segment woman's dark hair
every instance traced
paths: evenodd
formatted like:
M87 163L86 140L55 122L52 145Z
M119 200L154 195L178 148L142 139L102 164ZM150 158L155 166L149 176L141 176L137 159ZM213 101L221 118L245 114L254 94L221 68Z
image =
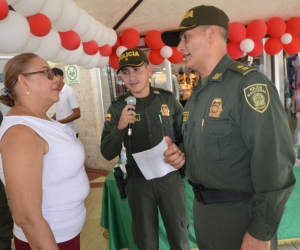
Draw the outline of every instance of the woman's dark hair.
M9 93L8 95L1 95L0 98L0 102L1 102L6 105L12 107L14 106L14 100L16 97L14 86L19 75L25 72L26 72L29 67L31 62L34 58L38 57L38 55L31 53L25 53L16 56L9 60L6 64L4 68L3 76L4 82L4 86L8 89Z

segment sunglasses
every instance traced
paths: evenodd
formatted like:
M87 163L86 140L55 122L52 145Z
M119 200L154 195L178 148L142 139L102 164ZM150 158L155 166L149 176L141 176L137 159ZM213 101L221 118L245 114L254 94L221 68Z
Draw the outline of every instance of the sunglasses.
M55 75L53 71L51 70L53 69L49 69L47 70L39 71L26 73L22 73L21 75L26 76L36 74L41 74L39 73L45 74L46 74L46 75L49 80L53 80L53 79ZM18 78L13 82L12 87L15 85L18 80Z

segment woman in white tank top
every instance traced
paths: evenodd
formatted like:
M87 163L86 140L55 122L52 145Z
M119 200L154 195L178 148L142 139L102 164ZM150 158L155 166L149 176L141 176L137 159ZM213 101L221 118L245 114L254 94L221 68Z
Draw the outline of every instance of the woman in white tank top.
M34 54L29 53L16 56L8 61L4 69L4 82L5 88L1 90L0 101L10 105L11 109L4 118L0 130L0 178L6 186L11 202L11 206L15 224L14 229L14 237L16 250L31 249L76 250L80 249L79 235L86 217L86 210L84 206L84 200L87 196L89 191L89 182L83 165L85 156L83 146L76 137L74 132L65 125L48 118L46 112L53 104L59 100L59 93L56 80L47 62Z

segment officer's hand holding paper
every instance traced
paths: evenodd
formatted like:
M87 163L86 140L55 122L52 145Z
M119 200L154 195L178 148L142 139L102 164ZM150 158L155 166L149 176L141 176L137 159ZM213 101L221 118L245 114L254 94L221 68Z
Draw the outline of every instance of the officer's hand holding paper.
M178 170L168 164L164 161L165 157L163 153L164 152L168 149L168 143L167 143L164 138L161 143L160 143L156 146L155 147L145 151L133 154L132 154L139 168L147 180L151 180L152 179L161 177L173 171L174 171Z

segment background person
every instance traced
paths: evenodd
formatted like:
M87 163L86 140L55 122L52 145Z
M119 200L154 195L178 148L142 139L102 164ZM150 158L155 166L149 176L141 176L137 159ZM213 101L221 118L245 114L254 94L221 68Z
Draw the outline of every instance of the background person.
M4 186L1 180L0 181L0 231L0 250L11 250L11 240L13 237L13 231L12 233L13 227L13 219L11 215L10 209L8 205L8 202ZM1 125L3 118L1 110L0 113L0 125Z
M15 250L41 249L80 250L80 232L84 224L86 216L86 211L83 200L87 197L89 190L89 182L83 165L85 157L82 143L77 139L74 131L58 122L48 118L46 112L59 98L58 83L53 80L54 75L47 62L31 52L17 56L9 60L4 68L4 93L0 98L6 103L10 103L12 107L3 120L0 130L0 179L6 186L11 203L12 214L15 222L14 229Z
M58 83L59 91L59 101L55 103L56 111L56 112L52 117L52 119L59 121L58 122L66 124L69 127L75 131L77 138L78 136L78 128L76 124L75 120L80 118L81 116L80 110L76 94L73 88L68 85L64 83L64 74L62 70L58 68L53 68L52 71L53 71L55 76L54 78Z
M182 107L175 97L172 92L151 87L148 80L152 73L147 57L141 50L135 49L123 51L120 57L120 67L118 70L125 84L129 91L115 99L110 106L107 112L101 139L101 153L106 159L111 160L120 154L123 141L126 148L127 158L126 170L129 177L126 189L127 195L132 217L132 228L135 243L140 250L150 250L158 249L159 245L158 238L158 207L165 226L170 249L175 250L189 250L188 230L189 222L188 213L186 207L186 203L185 186L179 171L174 171L162 177L146 180L134 159L132 154L150 149L158 145L163 139L165 135L170 136L169 144L175 144L171 141L181 142L182 138L181 130L182 118ZM137 101L136 106L128 105L126 99L131 96L136 97ZM128 123L132 123L132 135L128 137Z
M193 212L196 236L199 249L204 250L232 250L236 249L253 250L277 249L277 237L276 232L284 210L284 206L290 195L295 183L293 168L295 158L292 139L284 109L278 95L275 85L264 75L256 69L232 60L228 55L226 50L228 23L229 19L223 11L213 6L200 5L187 11L180 24L179 28L162 33L162 39L167 46L177 46L185 59L185 65L188 70L196 70L202 78L184 107L183 118L184 150L186 156L186 171L195 193ZM172 163L173 157L171 152L166 151L166 161Z

